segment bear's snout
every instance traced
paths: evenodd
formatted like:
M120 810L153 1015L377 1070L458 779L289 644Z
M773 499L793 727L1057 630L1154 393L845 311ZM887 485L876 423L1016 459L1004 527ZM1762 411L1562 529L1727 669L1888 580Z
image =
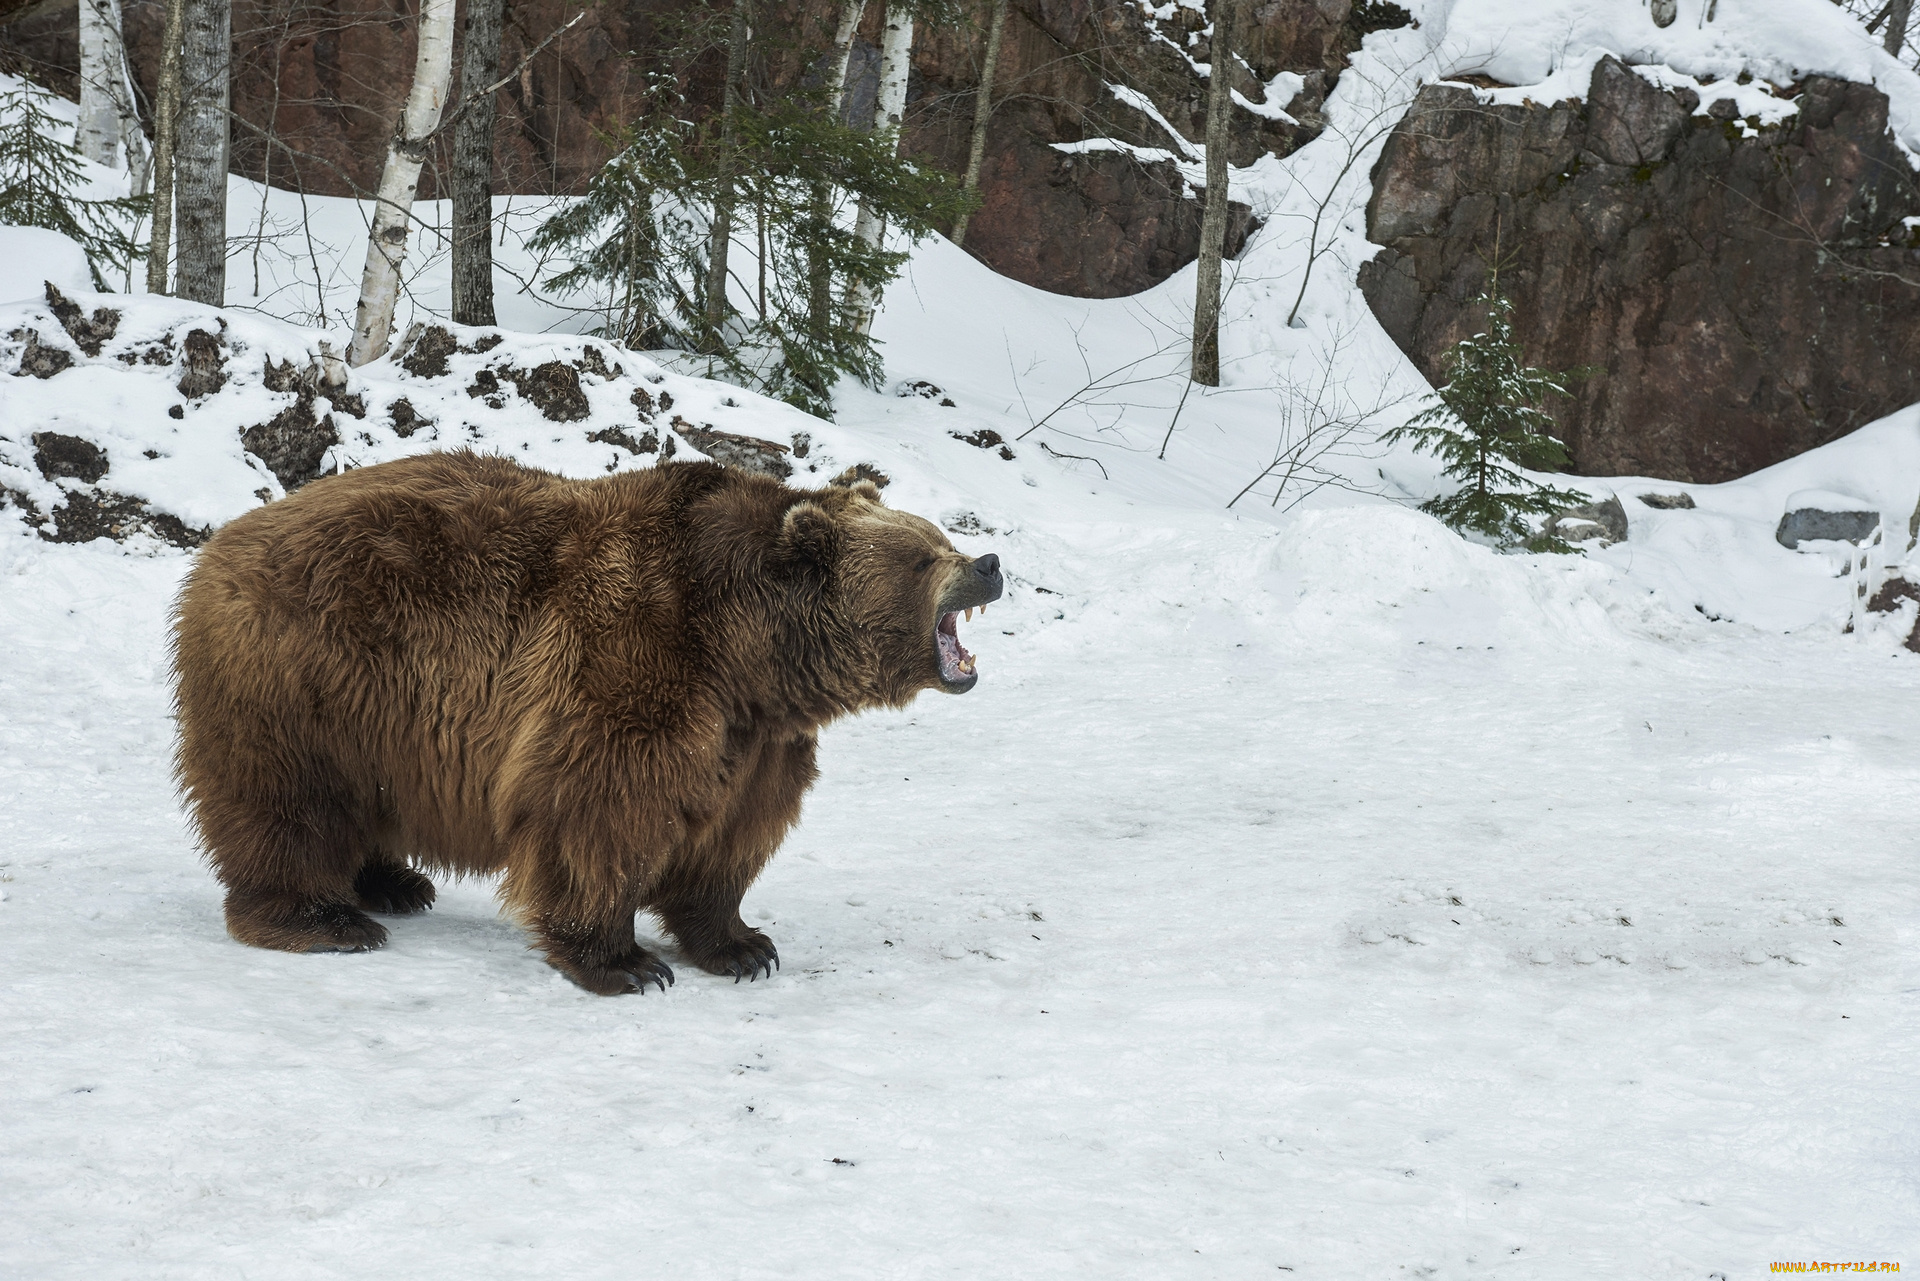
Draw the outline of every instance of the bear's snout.
M998 599L1004 591L1004 579L1000 569L1000 563L997 554L990 553L977 558L972 565L972 572L984 581L984 585L990 589L992 594L984 599L990 601Z

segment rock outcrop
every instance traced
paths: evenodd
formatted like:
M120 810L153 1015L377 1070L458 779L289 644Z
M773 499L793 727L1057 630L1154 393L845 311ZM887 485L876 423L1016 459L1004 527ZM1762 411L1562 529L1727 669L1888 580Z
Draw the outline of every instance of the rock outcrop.
M1920 242L1902 220L1920 212L1920 186L1888 129L1887 98L1870 86L1816 76L1779 92L1799 108L1774 125L1737 117L1731 97L1657 87L1616 60L1597 64L1586 102L1490 106L1464 85L1427 86L1390 139L1374 172L1368 235L1386 248L1360 271L1360 285L1385 329L1435 384L1445 381L1446 351L1485 320L1473 303L1496 256L1530 364L1584 372L1571 399L1551 406L1579 473L1660 475L1697 483L1723 481L1813 448L1920 398Z

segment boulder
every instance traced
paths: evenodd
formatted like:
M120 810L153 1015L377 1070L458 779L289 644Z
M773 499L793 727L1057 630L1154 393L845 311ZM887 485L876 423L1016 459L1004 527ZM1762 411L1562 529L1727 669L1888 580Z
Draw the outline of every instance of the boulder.
M1888 127L1888 99L1874 86L1814 75L1787 91L1798 110L1766 129L1697 112L1700 94L1659 89L1614 58L1597 63L1584 100L1492 106L1462 85L1427 85L1389 138L1374 171L1367 232L1384 249L1360 269L1359 283L1380 324L1432 382L1444 382L1451 346L1485 325L1475 301L1497 254L1527 362L1547 369L1593 371L1547 408L1582 475L1659 475L1697 484L1731 479L1819 446L1920 398L1920 245L1903 220L1920 214L1920 183Z
M1870 599L1867 605L1868 612L1883 614L1895 612L1908 602L1920 602L1920 585L1902 576L1897 576L1884 582ZM1917 614L1914 622L1903 642L1905 648L1920 654L1920 614Z
M590 407L581 387L578 371L570 365L557 361L548 361L529 370L507 367L501 371L502 376L514 383L521 396L539 408L548 420L558 422L572 422L584 420L590 414Z
M1880 512L1864 510L1832 510L1803 506L1788 511L1782 516L1775 534L1776 541L1785 548L1797 549L1801 543L1811 541L1842 541L1858 544L1870 538L1881 523Z
M439 325L417 326L417 333L410 330L397 357L403 369L417 377L427 378L443 376L448 372L447 358L458 350L458 343L449 330Z
M38 330L21 329L11 332L10 338L24 343L19 365L15 372L16 376L29 376L41 379L50 378L70 367L73 361L72 354L63 348L43 345Z
M183 341L183 368L176 387L181 395L192 399L216 393L225 385L228 376L223 367L224 358L219 336L209 331L197 328L188 332Z
M80 437L47 431L32 433L35 463L43 478L50 480L65 477L92 484L100 480L109 470L108 456L100 447Z
M96 308L89 319L80 306L65 297L52 281L46 281L45 293L50 309L84 354L90 357L98 357L104 343L115 336L121 317L120 311L108 308Z
M290 492L322 475L321 466L327 450L340 442L331 415L316 418L311 398L302 397L268 422L249 427L242 435L243 448L261 460L276 477L286 491Z
M721 431L702 425L695 425L676 415L673 420L673 429L702 453L723 466L760 473L784 480L793 475L793 465L787 458L790 446L753 437Z
M1617 495L1611 495L1600 502L1578 505L1561 511L1547 521L1544 532L1550 537L1557 537L1570 542L1582 542L1600 538L1603 546L1627 540L1629 533L1628 522L1623 505Z

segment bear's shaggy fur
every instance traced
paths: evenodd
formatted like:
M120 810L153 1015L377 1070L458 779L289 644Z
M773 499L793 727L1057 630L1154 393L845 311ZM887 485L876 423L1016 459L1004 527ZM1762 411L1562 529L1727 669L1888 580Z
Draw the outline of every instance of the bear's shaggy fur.
M228 931L242 942L291 951L378 947L387 934L366 912L417 912L434 900L428 872L503 873L501 894L560 970L586 989L608 995L672 981L667 965L634 941L635 911L656 912L690 962L714 973L754 977L777 964L773 943L739 918L740 899L796 819L815 772L816 729L861 708L902 705L925 688L964 692L976 679L952 615L1000 596L998 557L966 558L930 522L886 508L870 483L807 492L707 463L678 463L587 481L568 480L495 457L446 452L345 472L233 521L207 543L180 594L174 630L179 777L226 898Z

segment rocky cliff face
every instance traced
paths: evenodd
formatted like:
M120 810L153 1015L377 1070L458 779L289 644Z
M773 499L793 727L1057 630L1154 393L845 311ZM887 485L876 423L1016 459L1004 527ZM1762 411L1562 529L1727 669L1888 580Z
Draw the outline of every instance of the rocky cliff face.
M1446 349L1483 321L1473 304L1497 255L1530 363L1563 370L1590 368L1572 400L1552 407L1580 473L1657 475L1699 482L1726 480L1815 447L1920 398L1920 241L1904 220L1920 212L1914 173L1887 130L1887 98L1869 86L1816 77L1781 92L1799 107L1773 128L1743 118L1713 87L1665 91L1611 58L1596 66L1586 102L1492 106L1465 87L1428 86L1392 136L1375 171L1368 235L1386 248L1360 271L1360 284L1382 325L1434 383L1444 382Z
M967 248L998 272L1054 292L1099 298L1133 293L1169 276L1197 253L1200 208L1171 165L1126 150L1173 153L1203 136L1206 82L1188 61L1209 62L1204 14L1175 4L1151 13L1132 0L1013 0L1005 34L982 186L983 205L970 224ZM232 132L235 171L323 195L372 188L412 62L411 6L399 0L236 0L234 109L245 122ZM520 193L577 193L607 157L604 134L633 116L650 63L644 55L666 45L695 8L688 0L613 0L597 6L500 93L495 189ZM1405 19L1389 5L1348 0L1262 0L1242 51L1254 72L1240 71L1235 86L1251 103L1265 104L1268 83L1283 70L1298 74L1304 87L1287 94L1291 121L1235 110L1232 162L1245 165L1267 150L1284 154L1319 131L1317 109L1364 30ZM985 35L985 4L970 8L973 24L923 29L917 39L904 145L956 174L964 169ZM763 6L758 77L775 94L805 78L829 41L838 6L831 0L802 0L793 6ZM76 62L72 0L0 0L0 40L55 83ZM501 55L507 69L582 7L567 0L513 0ZM164 14L164 0L124 0L130 41L144 89L151 93ZM870 0L853 61L852 105L871 104L883 3ZM724 53L716 46L681 69L696 112L713 109ZM1115 94L1113 86L1146 96L1179 136ZM1068 155L1054 145L1109 139L1121 148ZM435 194L447 157L431 162L422 192ZM268 147L259 131L267 128L300 155ZM1227 248L1236 253L1248 225L1242 211Z

